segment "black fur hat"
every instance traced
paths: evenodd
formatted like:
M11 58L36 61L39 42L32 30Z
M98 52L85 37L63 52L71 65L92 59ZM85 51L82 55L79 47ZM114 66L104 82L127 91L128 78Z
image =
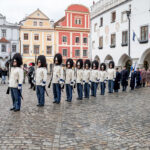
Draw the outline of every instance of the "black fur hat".
M116 67L115 66L115 65L114 61L110 61L109 64L109 69L111 64L112 64L112 68Z
M102 70L102 66L104 66L104 70L106 70L106 64L105 63L101 63L100 66L100 70Z
M21 67L22 63L23 65L22 59L22 55L21 57L20 53L16 53L13 57L12 60L12 64L13 66L13 61L16 60L17 62L17 67Z
M70 58L71 59L67 59L66 64L66 68L68 64L70 64L70 68L72 68L74 64L73 60Z
M57 53L54 57L54 65L57 58L58 61L58 65L61 65L62 63L62 55L59 53Z
M95 64L96 67L96 71L97 70L99 66L99 62L96 60L95 59L92 63L92 70Z
M80 65L80 69L84 68L83 67L83 60L82 59L78 59L76 62L76 68L79 64Z
M91 65L91 61L88 59L86 59L84 63L84 67L85 69L87 64L90 69Z
M39 57L38 55L37 61L37 65L40 60L41 63L41 67L46 67L46 57L44 55L40 55Z

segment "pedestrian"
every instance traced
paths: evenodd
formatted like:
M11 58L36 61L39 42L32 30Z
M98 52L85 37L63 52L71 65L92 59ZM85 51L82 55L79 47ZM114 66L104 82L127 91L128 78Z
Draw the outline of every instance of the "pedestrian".
M126 68L126 66L124 66L122 71L121 72L121 79L122 91L126 91L128 84L128 76L129 76L128 72Z
M105 95L105 91L107 79L106 65L105 63L101 63L100 66L99 77L100 85L101 93L99 94L104 95Z
M114 90L115 92L119 92L120 86L121 77L121 73L120 73L118 68L116 68L116 77L114 83Z
M15 112L20 111L21 105L21 93L22 89L23 77L23 69L21 68L22 64L22 58L20 54L18 53L17 53L13 56L12 61L12 65L10 75L9 82L9 86L11 93L12 100L13 104L13 107L9 110L14 110Z
M136 88L140 88L141 86L141 74L139 68L137 68L136 73Z
M131 74L130 84L131 90L134 90L136 81L136 73L133 68Z
M95 59L92 63L92 69L90 78L91 84L91 96L96 97L98 84L99 82L99 70L98 72L99 62L96 60Z
M47 89L45 89L47 77L46 59L44 55L40 55L39 57L38 55L37 62L37 68L35 72L35 79L36 89L36 93L38 101L38 102L37 106L39 107L43 107L45 104L45 90Z
M145 87L146 81L146 71L144 67L141 71L141 81L142 87Z
M114 86L114 82L116 77L116 72L114 68L115 66L114 61L110 61L109 64L109 69L107 70L108 78L108 91L109 93L113 93Z
M53 85L53 91L54 99L53 103L59 104L61 101L61 91L64 87L64 78L63 74L62 59L62 55L58 53L54 56L54 65L52 79L51 78Z
M6 84L6 80L7 72L6 68L3 68L2 71L2 84Z
M76 77L77 91L78 96L77 100L82 100L83 98L83 60L82 59L78 59L76 63L76 69L77 67L76 72Z
M2 83L2 68L0 68L0 83Z
M146 76L147 86L150 87L150 67L147 71Z
M84 91L84 98L85 98L89 99L90 91L90 76L91 72L90 70L91 64L91 62L88 58L86 61L85 59L84 66L83 77Z
M35 63L31 63L29 64L30 68L29 66L28 76L30 87L29 89L32 89L34 86L33 82L34 78L35 70L34 65L35 67Z
M71 102L72 100L72 94L74 83L74 72L73 67L74 63L72 59L70 58L71 59L67 59L66 64L66 70L65 77L66 91L66 97L67 97L66 101Z

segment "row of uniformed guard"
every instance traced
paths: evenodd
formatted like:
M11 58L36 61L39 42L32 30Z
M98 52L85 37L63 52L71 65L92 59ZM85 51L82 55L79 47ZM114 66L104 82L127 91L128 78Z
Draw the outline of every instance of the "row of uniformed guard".
M82 100L83 98L83 92L84 94L84 98L89 98L90 90L91 88L91 96L96 97L97 88L99 83L100 83L101 91L101 95L105 94L106 83L108 80L108 83L109 93L113 93L114 87L114 83L119 84L119 79L116 83L116 76L117 74L115 69L114 68L114 63L112 60L109 64L109 67L106 72L106 67L105 63L100 64L100 72L99 69L99 65L98 61L94 60L91 64L91 60L86 60L84 63L82 59L78 59L76 63L76 68L74 67L74 63L72 59L71 58L67 59L66 64L66 69L63 69L62 64L62 55L60 54L56 54L54 58L54 65L51 78L51 82L53 87L53 91L54 99L53 103L55 103L59 104L61 100L61 92L65 84L66 90L66 101L71 102L72 100L72 94L75 87L77 87L78 100ZM10 75L9 84L9 88L11 92L12 102L13 100L13 107L10 109L16 111L20 111L22 94L23 73L23 69L21 67L22 63L22 59L21 55L19 53L15 54L12 60L12 65ZM45 56L41 55L37 57L37 67L35 72L35 76L33 82L36 86L36 92L38 101L38 105L36 105L40 107L44 106L45 102L45 97L46 85L47 77L46 60ZM115 85L116 87L116 92L120 88ZM126 77L124 81L127 81ZM126 71L125 73L122 74L126 74ZM126 84L125 87L126 89Z

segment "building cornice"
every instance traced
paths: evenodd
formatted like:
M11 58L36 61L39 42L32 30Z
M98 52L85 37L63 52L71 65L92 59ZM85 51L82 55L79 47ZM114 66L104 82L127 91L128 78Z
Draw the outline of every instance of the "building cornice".
M90 29L84 29L70 28L66 28L58 27L54 29L57 31L68 31L81 32L90 32Z

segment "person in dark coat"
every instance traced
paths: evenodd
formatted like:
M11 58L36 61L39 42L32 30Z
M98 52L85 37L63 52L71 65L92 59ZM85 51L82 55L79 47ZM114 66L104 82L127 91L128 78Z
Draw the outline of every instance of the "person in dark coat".
M114 91L117 92L119 91L120 87L121 73L120 73L118 68L116 68L116 77L114 83Z
M140 88L141 86L141 74L139 68L137 68L136 73L136 88Z
M121 72L121 79L122 91L126 91L126 89L128 85L128 72L126 68L126 66L124 66L123 70Z
M131 73L131 77L130 84L131 90L134 90L135 86L136 76L136 71L135 73L134 68Z
M33 82L34 78L35 68L34 69L35 64L34 63L31 63L29 64L30 68L29 66L28 76L30 87L31 90L34 86Z

